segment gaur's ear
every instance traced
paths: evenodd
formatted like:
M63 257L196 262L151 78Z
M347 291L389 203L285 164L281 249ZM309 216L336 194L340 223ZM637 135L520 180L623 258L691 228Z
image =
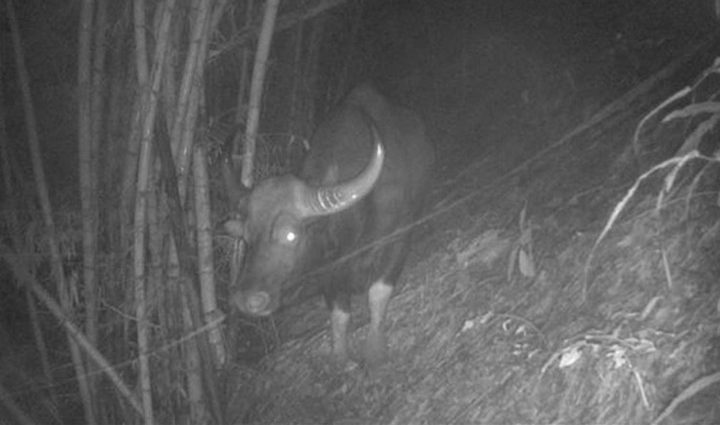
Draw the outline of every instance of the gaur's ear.
M244 227L244 222L240 220L235 219L231 219L224 223L224 228L227 233L234 237L239 238L243 238L245 231Z

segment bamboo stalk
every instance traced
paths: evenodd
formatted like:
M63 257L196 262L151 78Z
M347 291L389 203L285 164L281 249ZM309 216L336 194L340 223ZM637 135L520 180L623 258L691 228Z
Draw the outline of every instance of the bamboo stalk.
M134 36L135 48L136 69L138 82L143 89L148 82L149 75L148 62L148 52L146 34L147 29L145 15L145 11L146 5L145 0L134 0L133 5Z
M239 187L241 186L236 182L237 176L235 171L240 169L242 162L243 137L243 133L236 130L230 149L229 162L229 167L223 167L223 173L229 172L232 174L224 176L226 189L230 195L231 200L236 201L240 196ZM250 49L246 47L242 49L241 56L240 74L238 88L234 121L239 127L247 118L247 106L246 99L248 88L248 76L250 73ZM230 261L231 273L230 271L231 282L235 282L240 271L239 267L244 254L243 240L237 239L232 249L233 261ZM249 27L253 21L254 4L254 0L247 0L245 3L245 27ZM229 184L232 179L232 185Z
M203 0L197 7L191 30L190 43L184 66L176 110L175 121L169 138L173 144L173 155L177 169L179 194L183 205L186 192L188 171L192 152L192 145L198 107L199 92L204 70L204 64L208 41L208 32L211 15L211 0Z
M233 139L229 157L230 165L223 167L223 173L230 173L224 176L226 189L230 194L230 199L236 202L240 195L238 189L240 185L236 182L237 176L236 170L242 166L243 156L238 153L242 150L243 133L236 131ZM250 50L246 46L242 51L240 73L234 122L239 125L247 118L246 98L250 59ZM245 253L245 245L242 239L236 238L231 251L230 272L230 286L236 282L241 270L241 266ZM255 9L255 0L246 0L245 5L245 27L250 27ZM231 361L235 356L235 333L231 331L227 335L230 359ZM230 329L234 329L238 316L231 313L229 323Z
M114 195L105 207L117 212L120 202L118 195L122 193L116 189L117 179L122 177L122 161L116 160L124 157L127 143L121 143L126 139L117 137L127 126L123 119L127 113L133 111L132 104L128 105L127 100L132 98L127 89L134 80L125 56L124 42L128 35L129 19L128 8L127 4L117 26L117 31L111 32L108 42L112 47L107 67L107 86L106 93L108 93L106 121L104 128L104 145L98 159L101 172L100 177L101 187ZM106 235L104 235L109 241L108 245L112 247L120 247L119 224L122 214L115 213L108 216Z
M191 42L198 45L194 76L188 105L187 116L185 117L180 149L176 155L179 173L178 182L178 190L184 205L188 176L188 170L192 157L194 136L203 85L198 83L203 79L205 71L205 65L210 39L210 35L214 29L210 27L212 16L212 0L207 0L201 3L201 9L198 10L195 28L201 28L197 38L193 35ZM195 390L206 390L205 399L209 405L205 406L199 401L192 417L200 418L206 416L208 407L217 421L221 421L221 410L219 402L215 377L215 356L209 342L213 336L212 332L207 340L205 335L193 340L199 356L199 362L197 370L203 374L200 381L195 381L195 386L204 382L204 387ZM200 312L202 301L197 300L195 293L195 287L191 285L184 285L182 289L184 294L185 305L188 306L196 327L207 322L208 317ZM216 326L213 330L216 337L222 338ZM194 356L190 355L187 359L192 366ZM188 270L184 275L189 276ZM216 7L223 7L222 3ZM213 303L215 302L213 289ZM186 282L191 281L186 278Z
M92 68L91 35L95 5L93 0L83 0L81 6L78 39L78 150L79 178L82 224L83 278L85 298L86 319L85 324L87 333L91 343L96 344L97 340L96 262L97 220L98 215L94 165L94 150L93 119L99 119L94 112L92 106ZM95 421L95 408L97 404L95 386L95 380L88 375L87 379L88 395L86 416ZM87 370L91 370L91 365L87 363Z
M167 0L160 5L162 9L154 55L153 67L150 77L150 84L144 84L141 104L143 121L140 146L140 154L137 172L136 196L134 222L134 244L133 248L135 309L137 324L137 332L139 375L139 383L143 406L144 423L148 425L155 423L154 416L149 361L149 321L147 315L145 252L147 200L152 159L152 136L157 110L157 95L159 91L169 36L170 25L175 5L175 0ZM145 51L139 51L137 55L139 76L144 65ZM136 0L135 5L136 9L135 16L144 15L144 1Z
M187 190L188 176L202 87L199 83L203 77L211 29L212 0L204 0L194 9L189 46L175 109L175 118L170 137L173 147L172 159L162 161L166 176L176 175L176 179L167 180L168 188L173 188L168 199L171 203L170 216L181 218ZM220 410L214 377L213 356L204 335L188 341L185 361L187 386L192 418L201 418L206 416L207 408L202 403L207 400L214 417L220 418ZM184 255L189 253L184 224L173 225L173 236L175 245L171 244L168 269L173 271L168 277L182 283L183 301L183 311L187 310L193 320L185 323L185 331L190 332L204 323L198 292L193 281L194 272L185 261L178 265L177 253ZM175 202L176 194L179 195L179 202ZM203 397L203 390L208 393ZM223 7L224 2L217 7ZM215 15L221 12L216 10ZM199 360L195 361L196 354Z
M148 74L146 28L145 10L146 6L145 0L133 0L133 27L135 50L135 68L137 83L140 89L134 99L131 126L124 162L120 201L121 227L120 234L121 240L119 249L123 252L129 244L127 239L132 234L132 230L127 228L129 222L127 218L131 216L131 206L135 198L136 181L140 147L144 118L144 94L148 81Z
M162 103L164 115L163 128L163 132L169 134L172 130L177 114L177 75L176 71L179 54L179 48L182 38L183 20L174 20L171 26L170 39L168 42L168 52L166 56L165 74L162 85Z
M195 201L198 260L198 271L200 282L202 307L205 323L212 323L222 316L218 308L215 290L213 251L213 239L210 212L210 192L205 150L202 145L196 145L193 160L193 169ZM216 364L224 365L226 361L226 355L223 342L222 334L219 328L213 328L209 334L209 341L215 355Z
M129 244L128 238L133 234L128 227L130 222L132 201L134 200L134 191L136 182L138 158L139 158L140 140L143 122L142 94L138 93L134 98L133 103L131 121L131 126L127 140L128 140L125 150L124 160L122 172L123 174L121 186L119 214L120 214L120 232L119 255L123 255ZM143 87L148 83L144 82L138 82L139 87Z
M170 210L168 214L171 227L169 250L166 260L167 277L166 288L179 288L182 284L182 296L176 297L184 304L178 307L189 311L195 327L183 322L184 330L188 334L204 323L199 294L196 289L194 277L196 273L193 263L185 260L178 262L178 255L184 259L194 257L190 248L190 239L187 235L184 211L178 190L179 186L171 150L169 139L164 133L162 126L158 126L158 155L161 165L162 177L165 183L167 205ZM218 402L214 372L214 358L204 334L186 342L187 357L197 352L202 361L196 362L189 358L183 359L188 398L192 400L208 401L215 418L221 418L221 410ZM192 417L201 417L206 407L199 404L191 404ZM197 102L193 94L190 103ZM199 89L193 91L199 94ZM203 398L203 391L207 392ZM190 110L197 109L191 106Z
M140 89L136 112L138 116L134 128L137 132L131 143L137 140L138 164L134 168L135 180L135 209L132 236L134 235L133 245L135 321L137 321L136 338L138 346L138 385L142 402L142 416L145 424L150 425L154 423L152 391L148 353L149 349L149 324L146 316L147 308L145 271L145 246L147 218L154 214L147 209L149 195L148 191L151 168L151 131L154 118L156 101L153 90L150 86L148 74L146 28L145 10L146 4L144 0L134 0L135 55L137 78ZM167 3L163 2L156 7L166 7Z
M187 261L179 262L179 255L186 259L190 257L190 239L187 235L185 217L178 190L177 176L169 138L165 132L163 125L157 125L156 143L162 178L165 188L165 195L156 192L156 198L165 200L165 202L159 201L154 214L168 217L171 231L168 235L167 228L159 223L149 229L152 239L162 242L168 241L168 249L159 257L162 261L160 270L165 270L165 280L162 284L167 290L162 292L161 313L167 316L176 315L182 318L181 323L173 322L173 329L184 334L191 334L194 329L193 322L185 317L189 315L197 318L196 323L201 323L199 303L195 301L197 296L191 280ZM203 379L199 345L203 343L202 339L191 338L184 342L181 351L175 356L170 357L171 362L176 362L183 371L184 379L182 385L185 389L185 400L190 410L190 423L204 423L198 419L206 416L206 410L203 404ZM175 35L180 36L179 31Z
M53 277L56 283L59 297L62 300L66 298L66 284L55 224L52 213L44 170L42 162L37 131L37 122L30 92L28 72L26 67L17 19L12 0L6 0L7 14L11 29L13 46L15 54L18 78L22 99L31 158L37 193L40 203L51 259L51 266ZM68 335L68 342L78 382L80 393L84 408L85 418L88 423L95 423L90 394L86 379L83 363L77 346ZM67 303L64 307L68 310L72 307Z
M187 396L190 408L190 414L189 423L196 424L204 424L208 423L208 411L203 403L202 378L201 374L202 368L202 363L198 340L196 337L186 340L183 360L186 371L188 392ZM185 334L190 334L194 329L194 321L189 306L193 303L187 296L183 296L184 302L181 303L182 316ZM189 285L180 285L180 292L187 295Z
M238 124L242 123L247 117L246 97L247 93L247 88L249 69L249 63L250 53L249 48L245 47L242 52L237 100L237 106L234 123ZM249 27L252 22L254 9L254 0L247 0L245 3L245 26ZM241 151L241 138L236 137L233 143L231 154L234 155Z
M259 125L260 111L264 79L266 74L267 60L270 49L277 11L279 4L279 0L266 0L263 20L255 56L255 60L253 69L248 110L248 117L246 122L245 143L241 180L245 187L252 187L253 183L253 165L255 153L257 133Z
M92 252L93 254L84 267L85 274L84 279L85 287L86 331L91 342L98 344L98 308L97 255L99 224L99 161L99 143L105 118L104 101L104 90L106 46L107 0L96 0L95 40L93 51L92 84L91 94L91 126L89 146L91 163L89 168L90 174L90 217L83 215L84 220L90 221L89 227L92 233L87 235L90 240L91 244L83 254L85 259L86 252Z

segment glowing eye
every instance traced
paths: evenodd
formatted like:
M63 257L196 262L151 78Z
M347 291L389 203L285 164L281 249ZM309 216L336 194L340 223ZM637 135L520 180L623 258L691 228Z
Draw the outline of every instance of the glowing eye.
M291 231L287 233L285 237L286 241L290 242L294 242L296 240L297 236L297 234Z

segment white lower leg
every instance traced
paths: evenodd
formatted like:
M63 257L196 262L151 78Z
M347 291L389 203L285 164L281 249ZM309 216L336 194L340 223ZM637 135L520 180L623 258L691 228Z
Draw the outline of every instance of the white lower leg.
M340 360L345 360L348 358L347 341L347 330L350 316L349 313L343 311L334 305L331 314L332 342L333 345L332 350L336 358Z
M370 328L366 345L366 352L367 360L371 363L380 361L384 355L385 346L385 342L381 326L388 303L394 287L379 279L377 282L373 283L369 289L368 298L370 313Z

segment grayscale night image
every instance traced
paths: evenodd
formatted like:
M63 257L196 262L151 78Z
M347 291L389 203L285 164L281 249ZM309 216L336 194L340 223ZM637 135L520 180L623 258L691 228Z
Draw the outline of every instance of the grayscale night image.
M0 0L0 424L295 425L720 424L720 0Z

